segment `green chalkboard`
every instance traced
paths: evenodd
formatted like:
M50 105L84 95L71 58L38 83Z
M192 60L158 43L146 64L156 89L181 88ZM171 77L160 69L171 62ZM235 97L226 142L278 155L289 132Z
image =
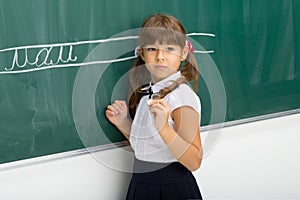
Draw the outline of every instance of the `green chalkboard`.
M138 29L144 18L158 12L174 15L183 22L196 49L195 54L199 63L200 77L198 94L202 104L202 126L237 120L300 108L300 1L296 0L227 0L192 0L188 1L94 0L0 0L0 163L4 163L85 148L123 141L124 137L105 119L104 112L107 104L118 98L126 99L128 90L128 74L131 68Z

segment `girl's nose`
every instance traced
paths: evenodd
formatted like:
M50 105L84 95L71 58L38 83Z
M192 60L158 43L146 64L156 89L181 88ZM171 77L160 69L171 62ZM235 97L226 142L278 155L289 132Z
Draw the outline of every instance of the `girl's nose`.
M164 53L166 52L162 49L157 49L157 60L165 60Z

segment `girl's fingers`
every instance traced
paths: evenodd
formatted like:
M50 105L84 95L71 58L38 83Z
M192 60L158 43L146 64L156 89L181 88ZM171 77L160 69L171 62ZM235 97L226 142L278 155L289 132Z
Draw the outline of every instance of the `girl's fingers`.
M154 117L154 124L158 131L162 130L162 129L165 125L166 124L170 113L170 109L167 103L162 99L158 100L151 100L149 107L150 112Z
M149 108L151 113L152 114L157 115L157 114L161 115L165 115L168 116L170 112L170 109L168 105L165 101L161 100L162 101L156 100L153 102L151 102L151 104Z
M115 112L114 109L110 104L108 107L107 105L106 114L109 118L110 117L114 116L116 114L116 110Z
M111 117L114 115L112 111L108 109L106 111L106 116Z
M165 101L161 99L157 100L151 100L150 98L149 103L149 105L150 107L157 104L163 104L160 102Z
M152 108L156 107L161 110L169 110L169 106L168 105L163 99L158 99L160 100L152 100L149 102L149 106L151 110Z
M107 111L111 111L112 112L113 111L113 107L110 105L107 106Z
M116 100L115 102L110 105L107 106L107 110L111 111L113 115L115 115L119 113L122 113L125 109L126 111L126 103L123 101Z
M121 101L117 100L116 103L117 103L123 108L127 107L126 106L126 105L125 101Z
M123 101L116 100L113 104L115 106L117 106L115 107L119 110L124 110L126 107L126 103Z
M159 102L161 103L160 104L164 106L165 107L169 107L167 103L163 100Z
M163 105L162 105L158 103L153 105L150 107L150 109L152 112L159 111L164 111L165 110Z

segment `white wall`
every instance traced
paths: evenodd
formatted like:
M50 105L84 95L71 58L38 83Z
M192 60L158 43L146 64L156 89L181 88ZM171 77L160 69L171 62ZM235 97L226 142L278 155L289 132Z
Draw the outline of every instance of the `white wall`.
M86 154L84 155L76 156L38 164L34 164L23 167L18 167L14 169L6 169L0 172L0 200L76 200L123 199L126 194L127 185L130 178L130 173L120 172L99 162L98 158L91 154ZM108 158L122 159L116 149L107 151L99 152L98 154L104 155ZM122 164L127 162L123 161Z
M227 199L234 200L243 200L247 199L256 200L283 200L300 199L300 114L283 117L230 127L223 129L222 137L213 150L203 161L201 168L195 174L201 186L202 192L206 199L211 200Z
M203 196L208 200L228 199L233 200L254 199L271 200L279 200L300 199L300 192L299 188L300 182L300 114L283 117L230 127L222 129L222 135L210 153L204 158L201 168L194 173L200 186ZM126 171L132 168L132 155L128 147L115 149L99 152L95 154L87 154L19 167L11 167L21 163L18 162L0 165L0 199L7 200L46 200L50 199L61 200L94 200L98 199L115 200L124 199L130 176ZM204 143L210 131L202 133Z

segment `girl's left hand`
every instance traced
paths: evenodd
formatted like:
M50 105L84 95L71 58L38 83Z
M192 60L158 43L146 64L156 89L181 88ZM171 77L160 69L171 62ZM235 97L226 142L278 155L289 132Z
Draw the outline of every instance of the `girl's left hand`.
M151 100L149 106L150 112L153 116L154 118L154 124L157 129L160 132L167 124L168 126L168 118L170 114L170 108L168 104L162 99L158 99L160 100Z

